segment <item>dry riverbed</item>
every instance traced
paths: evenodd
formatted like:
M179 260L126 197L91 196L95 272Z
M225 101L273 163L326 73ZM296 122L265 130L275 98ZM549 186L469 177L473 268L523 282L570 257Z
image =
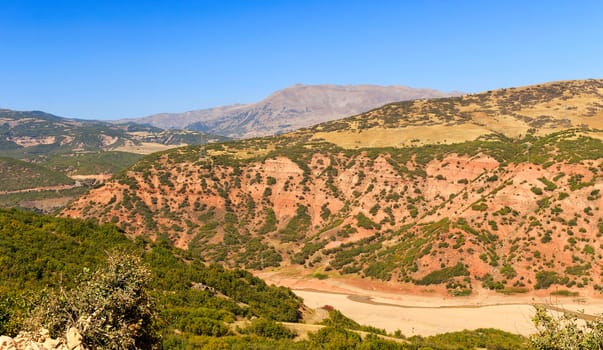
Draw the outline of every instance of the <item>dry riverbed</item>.
M441 333L482 328L494 328L526 336L536 331L531 319L534 314L534 304L541 304L554 310L580 311L587 315L598 315L603 313L603 299L592 295L577 297L558 297L550 296L550 291L537 293L507 296L483 289L475 290L471 297L452 297L445 294L431 291L425 292L404 288L397 289L388 284L370 283L364 285L344 279L332 279L322 280L279 273L261 272L259 276L274 284L290 287L299 296L303 298L306 305L313 308L318 308L329 304L347 316L361 324L374 326L392 332L399 329L406 336L418 335L427 336Z

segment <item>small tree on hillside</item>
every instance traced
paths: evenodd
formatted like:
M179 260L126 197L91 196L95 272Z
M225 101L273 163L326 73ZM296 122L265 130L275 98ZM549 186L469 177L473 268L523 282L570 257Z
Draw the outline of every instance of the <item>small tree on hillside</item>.
M536 313L533 319L534 323L538 329L538 333L531 336L530 341L533 348L537 350L599 350L603 349L603 319L597 319L590 321L579 321L576 314L564 313L559 316L551 316L543 306L536 306Z
M153 301L146 288L151 275L149 269L143 266L140 258L124 253L110 253L106 265L91 273L86 270L74 288L68 291L62 290L50 294L34 309L29 324L33 331L42 327L48 329L53 336L64 336L69 328L75 328L82 337L82 342L85 347L93 349L158 349L160 339L155 330L156 314Z

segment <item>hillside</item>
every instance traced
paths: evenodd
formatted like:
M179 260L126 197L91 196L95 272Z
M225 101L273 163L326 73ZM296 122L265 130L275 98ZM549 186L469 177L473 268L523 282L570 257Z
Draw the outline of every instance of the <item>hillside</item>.
M0 193L14 191L18 191L35 187L57 187L74 185L75 183L72 179L59 172L52 171L46 168L33 164L10 158L0 157L0 179L3 179L0 183Z
M70 200L82 193L86 188L73 189L75 181L79 181L77 187L100 183L115 173L134 163L141 155L188 144L197 144L226 140L226 138L192 131L174 130L164 130L150 126L126 124L118 126L105 122L80 120L63 118L39 111L24 112L8 110L0 110L0 156L25 161L30 164L13 162L20 166L2 167L2 178L6 179L0 189L0 207L20 207L46 211L51 211L66 204ZM64 188L58 185L69 185Z
M200 144L212 141L224 141L225 138L197 132L177 130L168 131L149 126L125 124L119 126L106 122L63 118L39 111L17 111L0 109L0 150L3 155L19 158L42 158L55 155L91 152L96 152L100 150L119 150L129 146L134 153L150 153L143 150L135 152L133 146L141 146L147 143L157 144L165 146L176 146L186 144Z
M32 312L36 314L37 306L56 295L60 295L62 306L52 312L88 312L72 308L88 301L69 299L73 294L97 285L94 278L117 258L121 273L127 265L123 259L137 256L151 274L144 293L136 289L135 297L148 294L144 307L156 320L144 319L145 326L139 323L134 325L140 334L142 325L151 337L158 334L163 349L218 348L267 349L315 349L321 346L357 348L361 345L368 348L414 349L424 345L434 349L473 348L482 345L499 349L525 349L527 344L526 338L493 329L457 332L427 337L395 338L374 327L362 326L334 310L312 310L302 304L302 300L286 288L271 286L244 270L228 270L216 265L205 265L185 252L172 247L165 239L153 243L146 239L128 240L114 225L98 225L88 221L58 218L13 210L0 210L0 261L11 261L0 265L3 281L0 287L0 337L0 346L9 348L5 335L15 336L26 324ZM133 293L121 285L141 288L129 282L130 274L118 274L119 283L109 289L103 289L102 308L92 310L95 314L106 315L107 311L119 313L112 304L116 299ZM111 329L97 334L84 333L84 342L111 334Z
M417 89L401 86L351 85L306 85L298 84L273 93L264 100L251 104L225 106L201 110L195 110L182 113L162 113L136 119L129 119L130 122L145 123L163 128L173 128L197 130L237 138L245 138L278 134L353 115L396 101L449 96L450 94L428 89Z
M600 258L602 224L603 134L598 130L603 114L603 80L586 80L543 84L451 98L395 103L363 114L281 136L196 147L181 148L145 157L121 175L73 203L62 215L77 217L93 217L118 223L130 235L167 235L178 246L203 259L253 269L302 265L308 274L359 276L446 291L453 295L467 295L480 286L509 293L539 289L602 290Z
M224 336L233 334L228 325L236 319L244 320L254 317L264 317L270 320L296 322L301 318L301 300L286 289L268 286L261 280L242 270L229 271L216 266L206 266L197 262L186 263L182 252L172 248L167 244L153 244L145 240L131 241L125 238L121 232L111 225L99 226L89 222L56 218L11 210L0 210L0 259L12 262L0 265L3 281L0 287L0 335L13 333L21 321L19 317L24 315L33 304L31 299L25 299L26 303L17 302L21 297L29 298L40 293L44 289L62 287L68 289L74 287L74 281L88 270L93 270L103 265L109 250L125 251L141 256L152 272L151 288L154 298L158 301L161 321L159 326L166 344L194 344L195 339L187 339L202 336Z

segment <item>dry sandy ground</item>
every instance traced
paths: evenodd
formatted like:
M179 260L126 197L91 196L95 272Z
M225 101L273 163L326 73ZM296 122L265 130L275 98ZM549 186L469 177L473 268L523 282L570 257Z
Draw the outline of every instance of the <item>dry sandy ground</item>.
M296 294L303 298L306 305L315 308L328 304L339 310L347 316L362 324L371 325L392 332L399 329L405 336L420 335L425 336L467 329L486 328L495 328L514 333L526 335L534 332L535 330L530 320L533 315L533 307L527 304L511 305L498 305L478 307L468 307L461 304L457 307L452 306L442 307L435 304L439 300L434 300L433 306L414 307L413 300L407 300L404 305L405 300L393 300L382 298L372 299L374 303L368 303L364 300L355 298L351 295L299 290L294 290Z
M366 285L359 285L357 281L332 278L321 280L291 275L289 270L289 274L263 272L258 274L268 282L292 288L297 295L303 298L306 305L313 308L318 308L327 305L333 306L347 316L362 324L374 326L392 332L399 329L405 336L420 335L425 336L467 329L494 328L518 334L529 335L536 331L531 320L534 314L534 304L542 304L549 307L575 311L582 311L588 315L603 314L603 299L590 296L577 298L567 297L551 297L546 291L539 294L504 296L491 291L481 289L475 290L471 297L452 297L445 294L431 291L425 292L406 290L402 287L397 289L391 285L370 282Z

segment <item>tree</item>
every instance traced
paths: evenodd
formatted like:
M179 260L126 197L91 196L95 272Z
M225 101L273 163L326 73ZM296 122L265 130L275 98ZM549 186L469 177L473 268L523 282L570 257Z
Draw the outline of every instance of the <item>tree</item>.
M318 332L309 334L311 348L317 349L334 350L350 350L357 349L362 342L361 338L357 333L338 327L326 327L319 330Z
M590 321L579 322L575 313L564 313L559 316L551 316L543 306L536 306L536 313L533 319L534 323L538 329L538 332L530 337L530 341L533 348L537 350L598 350L603 349L603 319L597 319Z
M74 289L66 291L62 289L49 295L35 308L29 321L29 327L35 331L45 327L54 336L62 336L70 329L74 328L82 337L82 343L86 348L101 349L152 349L159 348L160 339L156 332L156 313L153 300L146 289L150 278L150 270L142 265L141 258L121 252L114 252L109 254L105 265L92 274L85 269Z

